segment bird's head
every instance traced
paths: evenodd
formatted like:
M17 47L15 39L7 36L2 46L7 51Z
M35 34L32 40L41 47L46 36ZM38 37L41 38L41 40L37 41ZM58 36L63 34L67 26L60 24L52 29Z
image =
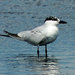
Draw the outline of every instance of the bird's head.
M67 22L61 20L56 17L50 16L51 17L47 17L44 22L47 23L49 23L55 25L62 24L66 24Z

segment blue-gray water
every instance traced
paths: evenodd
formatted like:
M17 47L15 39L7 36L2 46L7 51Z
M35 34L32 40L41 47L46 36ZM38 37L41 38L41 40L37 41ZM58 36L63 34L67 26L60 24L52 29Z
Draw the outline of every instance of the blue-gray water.
M0 75L75 75L75 0L0 0L0 34L4 34L3 31L4 30L11 31L9 32L17 33L24 30L29 30L34 28L38 26L43 24L46 17L51 16L55 16L67 22L68 23L63 25L61 24L58 26L60 31L59 30L59 35L56 41L48 45L48 62L45 62L45 55L44 46L40 47L40 58L37 58L37 53L36 47L28 44L28 43L21 41L9 38L3 37L0 36Z

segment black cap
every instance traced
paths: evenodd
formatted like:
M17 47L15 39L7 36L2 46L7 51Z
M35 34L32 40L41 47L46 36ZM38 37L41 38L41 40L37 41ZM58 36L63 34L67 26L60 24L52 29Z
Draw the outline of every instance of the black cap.
M47 17L44 22L45 22L49 20L57 21L59 20L55 17L52 16L48 17Z

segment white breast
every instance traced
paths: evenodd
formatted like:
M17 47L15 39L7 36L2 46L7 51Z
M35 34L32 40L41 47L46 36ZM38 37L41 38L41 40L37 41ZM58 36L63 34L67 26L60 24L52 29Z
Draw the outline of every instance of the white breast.
M45 38L38 44L43 45L48 44L54 41L55 41L56 37L57 39L58 33L58 28L55 26L51 26L46 28L46 33Z

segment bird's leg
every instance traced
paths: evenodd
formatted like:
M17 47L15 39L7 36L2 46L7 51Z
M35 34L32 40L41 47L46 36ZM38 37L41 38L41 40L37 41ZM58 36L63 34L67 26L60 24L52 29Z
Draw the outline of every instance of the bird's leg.
M45 45L45 50L46 62L47 60L47 45Z
M37 46L37 53L39 59L39 46Z

